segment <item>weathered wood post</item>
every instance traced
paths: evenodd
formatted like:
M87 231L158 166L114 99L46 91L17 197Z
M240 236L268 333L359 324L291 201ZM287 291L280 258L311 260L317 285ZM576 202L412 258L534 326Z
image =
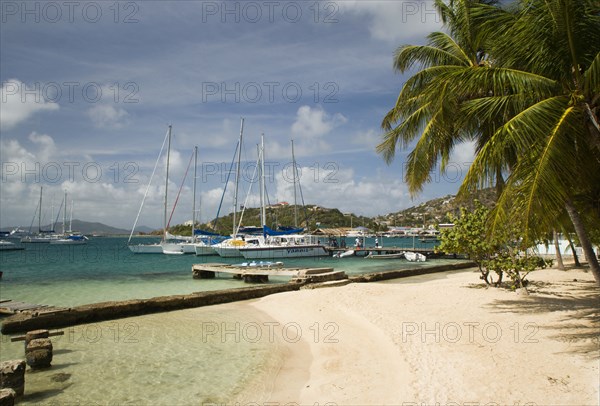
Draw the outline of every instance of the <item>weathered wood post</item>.
M26 363L22 360L12 360L10 361L4 361L0 363L0 389L11 389L15 391L16 396L22 396L24 392Z
M199 270L195 269L193 271L193 279L212 279L216 277L215 272L203 270Z
M48 338L40 338L36 339L33 339L27 344L25 353L27 364L33 369L47 368L51 366L53 355L53 348L51 340Z
M45 338L49 338L50 335L49 330L43 329L38 329L40 330L36 330L28 331L25 336L24 340L25 344L24 343L25 349L26 349L28 345L31 340Z
M15 399L16 395L16 392L12 389L7 389L9 388L5 389L0 389L0 406L14 406Z

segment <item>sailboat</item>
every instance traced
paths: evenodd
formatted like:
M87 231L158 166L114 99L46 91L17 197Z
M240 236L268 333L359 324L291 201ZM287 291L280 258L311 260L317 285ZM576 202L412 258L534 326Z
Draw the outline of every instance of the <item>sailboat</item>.
M192 216L192 235L189 242L164 242L162 245L162 252L165 254L185 254L208 255L216 255L216 253L209 244L207 244L198 238L195 227L196 221L196 199L197 159L198 147L194 146L194 174L193 193ZM166 234L170 237L170 234Z
M257 246L261 244L263 240L262 236L243 233L240 233L239 225L237 219L238 194L240 174L241 164L241 155L243 136L244 118L241 118L240 134L238 144L237 155L237 164L234 193L233 214L233 228L231 238L225 240L219 243L212 245L212 249L220 256L229 258L238 257L243 257L239 249L242 247L251 246Z
M261 139L261 214L264 242L256 246L248 246L240 247L239 250L245 259L263 259L286 258L329 256L328 252L317 237L307 235L297 234L299 230L281 231L277 231L273 230L266 225L265 169L264 144L264 134Z
M128 241L128 248L135 254L163 254L163 244L165 243L167 236L167 202L168 190L169 168L170 152L171 142L172 126L169 124L167 134L160 151L143 199ZM167 152L165 184L164 207L164 214L163 219L164 231L161 242L152 244L138 244L134 245L130 244L138 220L151 184L154 175L164 148L165 142L168 142Z
M38 234L34 235L30 235L22 238L20 243L50 243L51 240L58 238L54 233L54 230L42 230L41 225L42 215L43 187L40 187L40 196L38 206ZM33 224L34 219L31 223Z
M73 205L73 201L71 201L69 228L70 229L66 230L66 220L67 192L65 191L63 204L64 208L63 214L62 235L57 238L50 241L50 244L71 245L79 245L86 244L88 239L80 233L72 231L72 223Z

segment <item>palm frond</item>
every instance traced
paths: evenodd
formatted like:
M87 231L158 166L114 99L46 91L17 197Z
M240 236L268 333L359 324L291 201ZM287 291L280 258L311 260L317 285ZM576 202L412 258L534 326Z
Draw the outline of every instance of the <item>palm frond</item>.
M416 66L423 68L442 65L462 65L464 60L448 50L429 45L403 45L395 51L393 64L394 69L402 73ZM446 35L441 33L441 35Z

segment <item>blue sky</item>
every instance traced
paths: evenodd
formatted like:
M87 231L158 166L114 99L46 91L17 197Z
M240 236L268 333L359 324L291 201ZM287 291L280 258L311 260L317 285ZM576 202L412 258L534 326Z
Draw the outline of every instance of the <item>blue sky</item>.
M388 167L374 151L380 139L380 121L393 104L404 78L392 70L392 54L400 43L424 43L426 34L442 27L431 2L401 1L211 2L192 1L112 2L1 2L0 73L2 88L0 117L2 173L0 203L0 226L31 224L41 187L44 186L44 218L49 222L51 201L57 209L65 189L75 202L75 218L127 228L132 225L169 123L173 128L169 201L174 201L194 145L199 147L200 172L198 180L201 221L214 217L223 190L225 173L237 142L241 117L245 117L243 159L250 175L261 133L265 135L266 159L272 169L267 184L270 201L293 201L293 186L282 170L291 160L290 138L294 140L305 202L370 216L397 211L425 200L455 192L473 153L470 144L458 148L450 175L434 174L434 181L414 200L401 180L405 152L399 152L393 164ZM164 167L159 167L139 223L159 228L163 190ZM187 178L172 222L179 223L191 218L191 178ZM225 212L231 211L231 187L225 198ZM249 197L249 205L258 205L256 186ZM243 184L241 194L244 199L249 185Z

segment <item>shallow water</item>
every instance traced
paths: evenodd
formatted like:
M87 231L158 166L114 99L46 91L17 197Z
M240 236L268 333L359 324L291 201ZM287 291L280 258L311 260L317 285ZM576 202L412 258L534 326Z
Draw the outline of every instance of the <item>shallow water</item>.
M262 332L263 337L258 341L255 326L266 326L255 310L251 311L238 304L219 306L143 316L65 328L65 336L53 337L54 356L51 369L26 373L25 395L22 404L150 405L223 404L229 402L250 386L257 384L257 380L273 381L271 374L278 370L282 360L276 341L267 339L267 332ZM2 360L24 358L23 342L10 343L7 337L3 337L1 343Z
M65 246L45 244L26 244L24 251L0 252L0 268L4 274L0 284L0 299L9 299L58 306L72 306L97 302L161 296L249 286L225 276L208 280L192 280L191 268L194 263L213 262L239 263L245 260L241 258L199 257L191 255L132 254L126 246L126 238L92 238L88 244L80 246ZM316 267L331 266L350 275L362 273L440 264L440 260L423 263L410 263L404 260L368 260L358 257L337 259L326 257L322 258L290 259L284 261L286 266L299 266ZM383 239L387 246L412 246L412 239ZM288 282L284 277L271 277L271 283ZM152 239L144 238L148 243Z

